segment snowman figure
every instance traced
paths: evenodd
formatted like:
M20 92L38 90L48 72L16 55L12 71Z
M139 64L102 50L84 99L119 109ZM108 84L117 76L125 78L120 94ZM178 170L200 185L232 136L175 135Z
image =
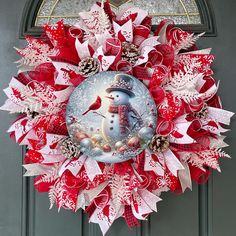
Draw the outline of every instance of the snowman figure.
M117 74L113 82L110 87L105 90L109 95L105 97L110 100L110 105L108 111L103 120L102 125L102 130L104 138L110 143L114 144L119 141L121 141L128 137L129 134L139 129L143 122L141 117L135 109L131 106L130 101L131 98L135 97L135 95L132 90L133 90L133 81L132 77L126 74Z

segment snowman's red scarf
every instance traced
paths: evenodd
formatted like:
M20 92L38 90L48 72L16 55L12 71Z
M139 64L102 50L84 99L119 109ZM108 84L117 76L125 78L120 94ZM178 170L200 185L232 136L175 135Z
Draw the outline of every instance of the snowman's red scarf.
M121 105L115 106L110 105L109 108L109 112L112 113L118 113L119 115L119 125L121 134L124 134L128 132L130 127L129 120L129 112L133 112L134 114L137 118L139 123L142 123L142 119L141 118L137 112L130 104L125 104L127 105Z

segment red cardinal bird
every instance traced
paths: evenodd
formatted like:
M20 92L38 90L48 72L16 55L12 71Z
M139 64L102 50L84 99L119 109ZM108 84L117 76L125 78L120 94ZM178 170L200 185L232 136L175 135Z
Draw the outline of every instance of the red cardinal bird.
M93 110L97 110L101 107L102 103L102 101L100 97L98 95L97 98L95 102L90 105L87 111L86 111L81 115L86 115L89 111Z

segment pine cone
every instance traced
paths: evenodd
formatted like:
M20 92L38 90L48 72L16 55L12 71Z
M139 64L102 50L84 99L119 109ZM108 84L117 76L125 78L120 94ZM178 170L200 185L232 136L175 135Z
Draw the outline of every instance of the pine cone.
M137 46L129 42L123 42L122 45L122 54L121 59L124 60L125 60L131 63L132 65L135 64L139 57L139 50Z
M149 148L154 152L159 153L166 151L169 147L169 142L167 138L167 137L155 135L152 139L149 144Z
M69 159L73 158L78 157L78 156L80 153L79 147L74 143L70 137L69 137L65 139L61 142L60 148L63 155L65 155L65 157Z
M37 115L38 117L39 113L35 111L31 111L28 107L27 111L27 115L31 117L33 120Z
M207 104L204 104L204 105L201 111L194 113L194 117L201 119L205 119L207 117L208 113L208 109Z
M79 71L86 77L92 76L93 75L99 72L100 64L98 60L90 57L88 58L84 58L86 59L81 60L78 66L79 67Z

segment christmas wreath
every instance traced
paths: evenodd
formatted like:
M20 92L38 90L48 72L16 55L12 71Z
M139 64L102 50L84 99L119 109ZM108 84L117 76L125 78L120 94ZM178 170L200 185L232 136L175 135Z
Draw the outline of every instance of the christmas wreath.
M212 76L211 65L214 59L210 49L198 50L195 43L203 34L195 35L177 28L171 20L163 20L152 33L151 18L146 11L129 4L124 5L115 14L107 1L94 5L89 12L80 12L80 22L73 26L64 25L62 20L53 25L43 25L44 34L38 39L26 36L28 44L24 49L15 48L22 58L18 61L19 73L11 79L9 85L4 91L8 98L1 109L13 113L21 113L17 119L8 130L10 137L20 145L27 145L24 161L25 176L35 176L34 185L39 192L48 192L51 208L55 203L57 207L76 211L82 207L89 216L90 222L98 223L104 235L117 218L124 217L129 227L139 225L138 220L144 220L151 212L156 211L156 203L161 200L160 196L163 191L171 191L179 194L192 187L192 180L200 184L208 180L211 168L220 171L219 158L230 156L220 149L227 145L222 134L228 130L224 126L229 124L233 113L222 109L220 100L217 94L218 86Z

